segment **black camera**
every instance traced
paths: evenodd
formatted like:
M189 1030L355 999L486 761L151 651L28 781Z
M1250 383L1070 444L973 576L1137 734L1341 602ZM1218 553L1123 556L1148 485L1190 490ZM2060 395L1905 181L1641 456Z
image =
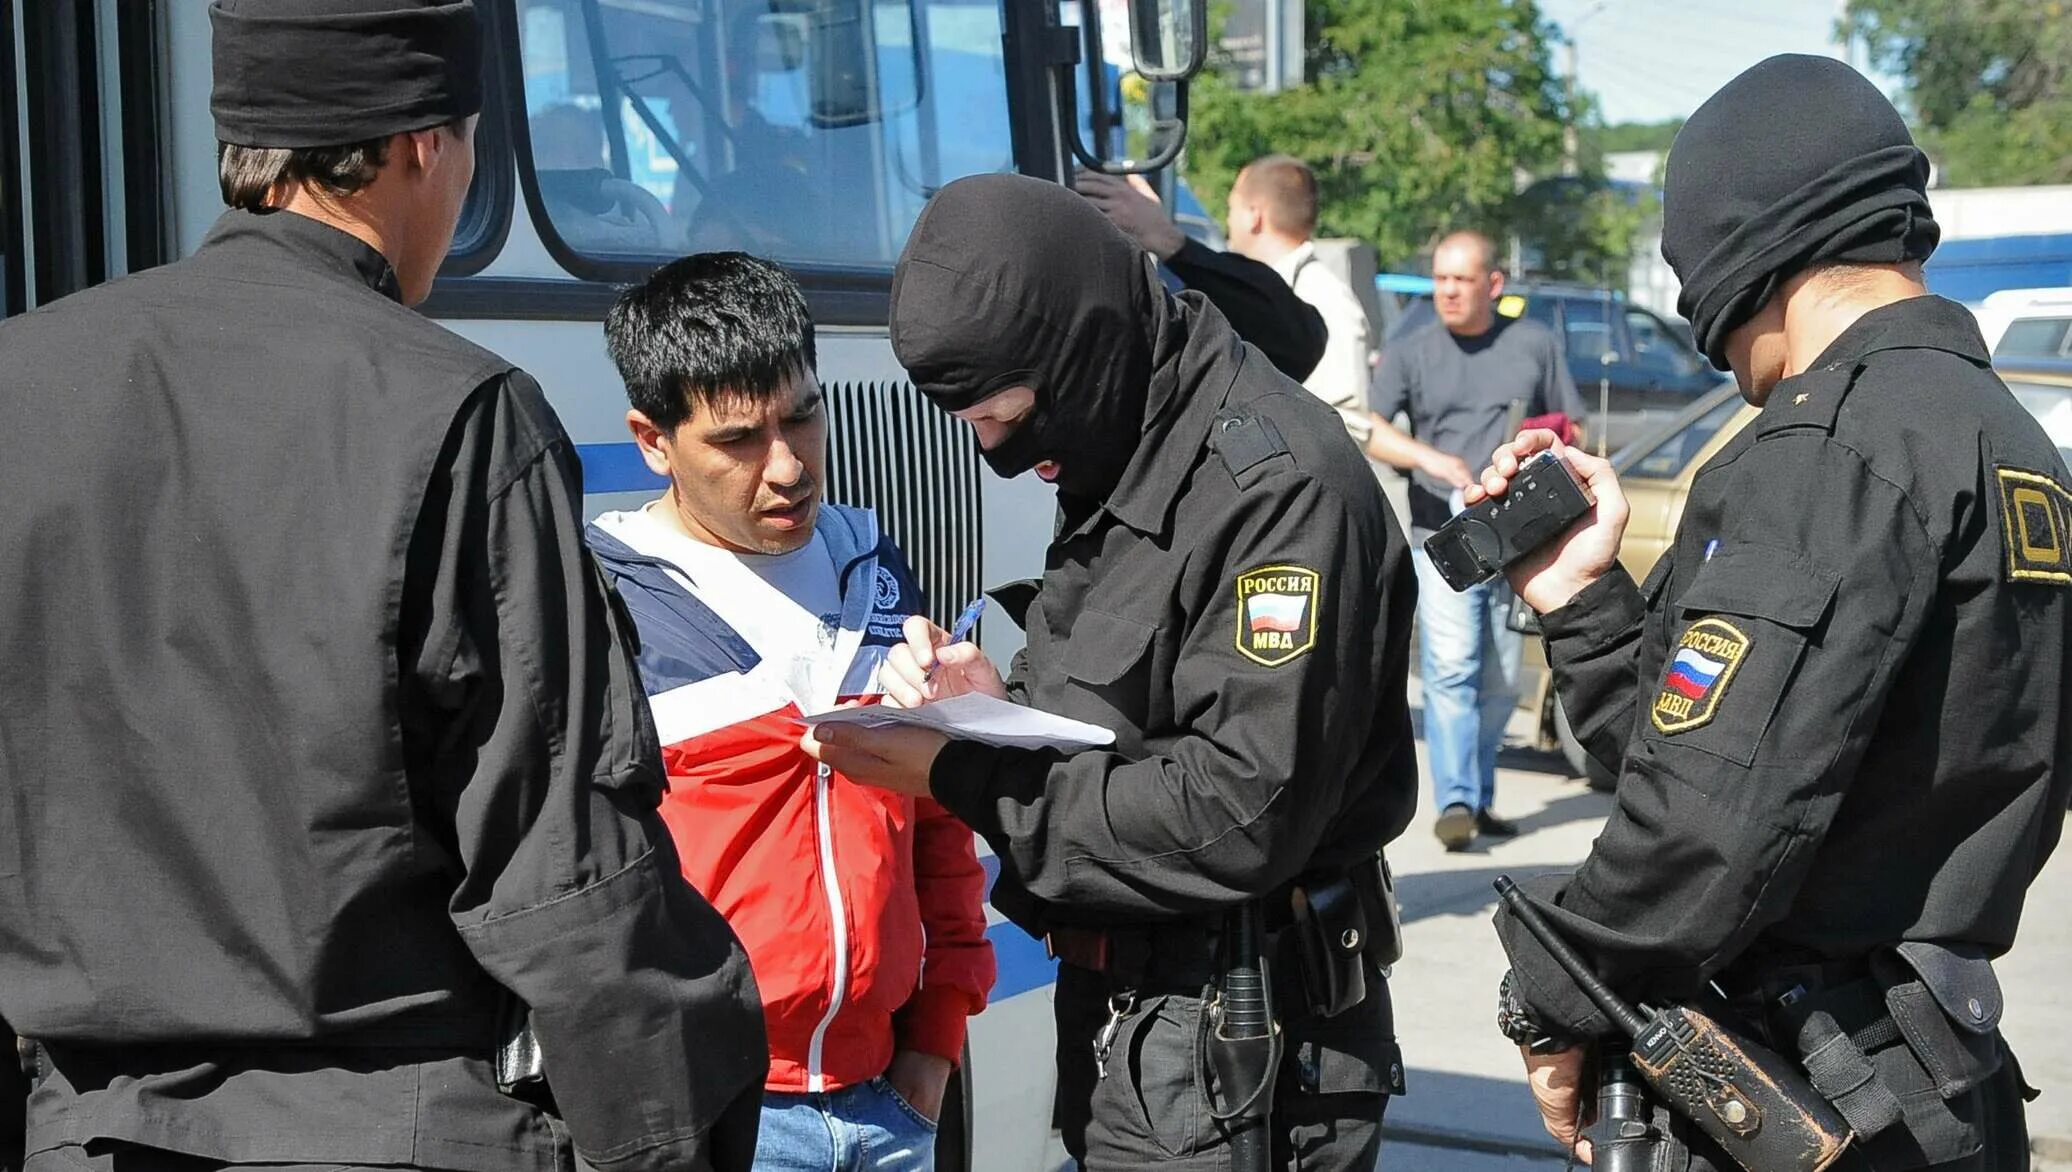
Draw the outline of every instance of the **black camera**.
M1444 581L1457 592L1485 581L1563 532L1576 520L1594 507L1594 500L1562 459L1549 450L1523 463L1503 496L1489 498L1453 517L1426 541L1424 547Z

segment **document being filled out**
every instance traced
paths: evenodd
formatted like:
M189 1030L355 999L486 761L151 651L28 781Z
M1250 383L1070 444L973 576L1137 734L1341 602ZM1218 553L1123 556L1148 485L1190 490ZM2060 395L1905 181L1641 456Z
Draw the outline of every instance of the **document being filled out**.
M1113 744L1114 734L1105 728L974 692L906 709L881 704L831 710L803 717L809 725L843 724L872 728L908 725L932 729L954 738L1001 747L1076 750Z

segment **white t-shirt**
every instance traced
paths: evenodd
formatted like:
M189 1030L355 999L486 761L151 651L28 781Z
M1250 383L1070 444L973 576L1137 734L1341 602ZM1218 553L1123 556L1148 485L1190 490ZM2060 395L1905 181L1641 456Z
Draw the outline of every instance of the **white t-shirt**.
M1372 349L1371 328L1364 308L1350 286L1317 257L1314 242L1306 242L1271 264L1298 297L1318 310L1327 327L1327 345L1323 356L1303 386L1338 411L1352 437L1363 445L1372 429L1367 412L1368 387L1372 372L1370 353Z
M684 586L716 612L774 667L785 665L778 675L789 683L794 698L805 711L819 711L832 705L846 668L833 654L840 626L841 585L830 547L819 531L800 549L779 556L738 553L689 538L656 512L670 506L661 501L622 516L614 534L638 552L667 561Z

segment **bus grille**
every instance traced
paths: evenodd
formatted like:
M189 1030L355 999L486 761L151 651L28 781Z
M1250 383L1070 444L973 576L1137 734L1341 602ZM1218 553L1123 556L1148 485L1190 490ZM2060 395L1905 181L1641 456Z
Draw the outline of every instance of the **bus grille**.
M981 588L980 457L970 428L927 402L908 382L840 382L824 385L831 426L827 496L838 503L875 510L881 528L903 549L926 594L932 619L946 627Z

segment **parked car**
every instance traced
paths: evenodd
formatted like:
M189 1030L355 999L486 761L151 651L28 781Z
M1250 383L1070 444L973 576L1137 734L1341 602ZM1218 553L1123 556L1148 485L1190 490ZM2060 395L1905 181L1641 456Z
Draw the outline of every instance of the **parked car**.
M1588 407L1589 447L1600 452L1614 452L1675 417L1697 399L1729 382L1692 347L1685 331L1649 310L1630 304L1618 293L1580 286L1524 283L1507 286L1496 307L1503 316L1532 318L1548 326L1561 339L1569 370ZM1408 333L1438 321L1428 294L1409 303L1386 336L1384 347Z
M1995 359L2072 358L2072 288L2004 290L1988 296L1976 313Z
M1644 579L1673 542L1695 474L1758 414L1730 384L1703 396L1675 419L1612 457L1629 502L1630 515L1619 560L1636 582ZM1994 366L2017 399L2043 426L2068 466L2072 468L2072 359L1996 358ZM1540 714L1540 744L1559 747L1575 775L1588 778L1593 788L1609 789L1617 780L1584 753L1572 734L1551 686L1541 639L1531 638L1526 648L1525 664L1529 678L1536 674L1537 683L1524 689L1523 701Z

